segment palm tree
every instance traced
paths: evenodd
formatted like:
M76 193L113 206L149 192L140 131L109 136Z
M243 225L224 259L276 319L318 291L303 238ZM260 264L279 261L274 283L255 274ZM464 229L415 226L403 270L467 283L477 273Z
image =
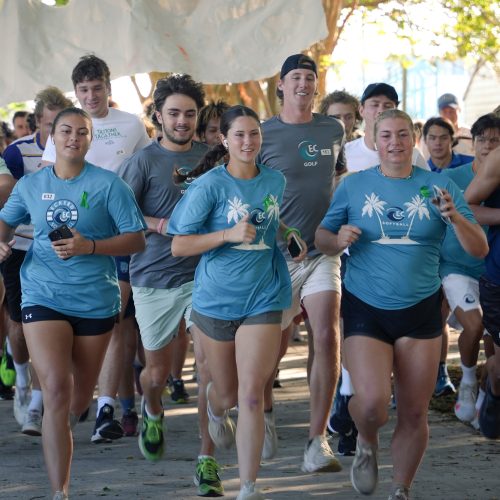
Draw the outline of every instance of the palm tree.
M407 232L404 238L408 238L416 215L418 215L419 219L422 220L424 216L430 219L429 211L425 202L425 198L418 195L415 195L410 202L405 202L404 204L408 213L411 218L410 224Z
M379 222L381 233L381 238L386 238L380 217L384 212L385 206L387 202L380 200L378 195L372 193L369 197L365 194L366 201L363 207L362 212L363 217L366 213L371 218L374 212L375 213Z
M229 224L232 220L237 224L241 218L248 214L248 209L250 206L249 204L245 204L239 199L235 196L232 200L228 200L230 207L227 216L227 220Z

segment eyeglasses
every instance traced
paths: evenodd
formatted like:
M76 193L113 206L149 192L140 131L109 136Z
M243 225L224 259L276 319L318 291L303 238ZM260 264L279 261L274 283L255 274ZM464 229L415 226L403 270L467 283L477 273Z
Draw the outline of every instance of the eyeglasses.
M500 142L500 137L492 137L478 136L474 139L479 143L484 144L489 143L493 146L497 146Z

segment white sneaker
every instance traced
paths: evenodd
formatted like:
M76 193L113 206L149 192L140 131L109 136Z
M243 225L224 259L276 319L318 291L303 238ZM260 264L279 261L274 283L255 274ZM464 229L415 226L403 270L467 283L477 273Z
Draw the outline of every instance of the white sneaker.
M255 483L251 481L246 481L239 493L236 500L265 500L265 498L261 491L255 489Z
M16 385L15 389L13 409L15 418L19 425L23 426L25 420L31 398L31 392L29 386L25 387L17 387Z
M56 491L53 497L53 500L68 500L69 497L62 491Z
M358 438L355 456L351 467L350 476L352 485L357 492L366 495L370 495L375 491L378 481L377 448L367 445L362 445Z
M236 431L235 424L229 416L229 412L226 410L221 418L221 420L217 421L213 418L209 409L209 402L208 395L212 382L207 385L207 403L208 427L209 435L217 448L229 449L235 444L235 433Z
M27 412L26 416L25 421L22 427L22 433L27 435L34 436L41 436L42 432L42 413L38 410L34 409Z
M268 412L264 412L264 424L265 428L264 439L262 454L262 459L267 460L274 458L277 452L278 444L278 438L275 425L275 417L274 410Z
M477 384L472 384L472 385L461 383L459 388L458 397L455 406L455 414L457 418L463 422L472 422L476 415L476 409L475 407L477 395Z
M314 437L310 444L308 443L305 448L304 455L304 460L302 466L302 472L337 472L343 469L341 464L332 451L324 435L319 435Z

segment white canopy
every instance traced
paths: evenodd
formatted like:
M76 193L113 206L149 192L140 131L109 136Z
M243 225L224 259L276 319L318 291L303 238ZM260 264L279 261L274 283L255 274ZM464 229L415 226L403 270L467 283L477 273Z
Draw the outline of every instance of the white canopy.
M0 105L15 101L30 100L41 89L52 84L64 91L72 90L71 71L81 56L93 52L108 63L113 78L142 72L161 71L189 73L197 80L206 83L240 82L268 77L276 73L287 56L301 51L328 35L321 0L71 0L66 7L50 7L37 0L0 0L0 29L3 45L0 78Z

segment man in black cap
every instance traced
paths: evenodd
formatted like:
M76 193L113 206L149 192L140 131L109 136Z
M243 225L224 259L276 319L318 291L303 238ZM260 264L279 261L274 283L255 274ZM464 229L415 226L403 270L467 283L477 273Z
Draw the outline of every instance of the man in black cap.
M365 124L365 136L350 142L346 146L346 152L347 168L349 172L364 170L379 164L379 155L375 148L374 133L374 124L376 119L379 114L388 109L398 108L399 100L398 95L394 87L385 83L373 83L368 85L364 91L360 101L360 113L364 120ZM429 170L427 163L416 147L414 148L412 161L414 165Z
M319 253L314 246L314 233L329 205L336 175L345 171L343 151L345 136L343 125L335 118L312 113L314 98L317 93L317 64L307 55L296 54L287 58L282 66L276 92L282 103L281 113L262 124L263 142L260 155L260 162L281 171L286 176L287 184L280 210L281 217L291 230L300 234L307 245L308 255L303 263L294 263L283 241L280 246L286 257L292 280L292 308L283 312L282 328L284 332L281 355L285 354L293 318L301 313L301 304L307 312L312 331L310 358L310 418L309 441L305 447L303 467L305 472L338 471L342 468L326 441L325 430L339 369L339 352L340 262L338 257L329 257ZM265 406L266 435L263 451L263 458L270 458L276 453L277 443L272 404L272 379L266 389Z
M458 117L460 110L460 106L457 98L454 94L446 93L439 97L437 103L440 116L444 119L448 120L452 125L455 131L454 135L456 143L453 149L455 153L458 153L473 156L474 154L470 129L459 125L458 121Z

